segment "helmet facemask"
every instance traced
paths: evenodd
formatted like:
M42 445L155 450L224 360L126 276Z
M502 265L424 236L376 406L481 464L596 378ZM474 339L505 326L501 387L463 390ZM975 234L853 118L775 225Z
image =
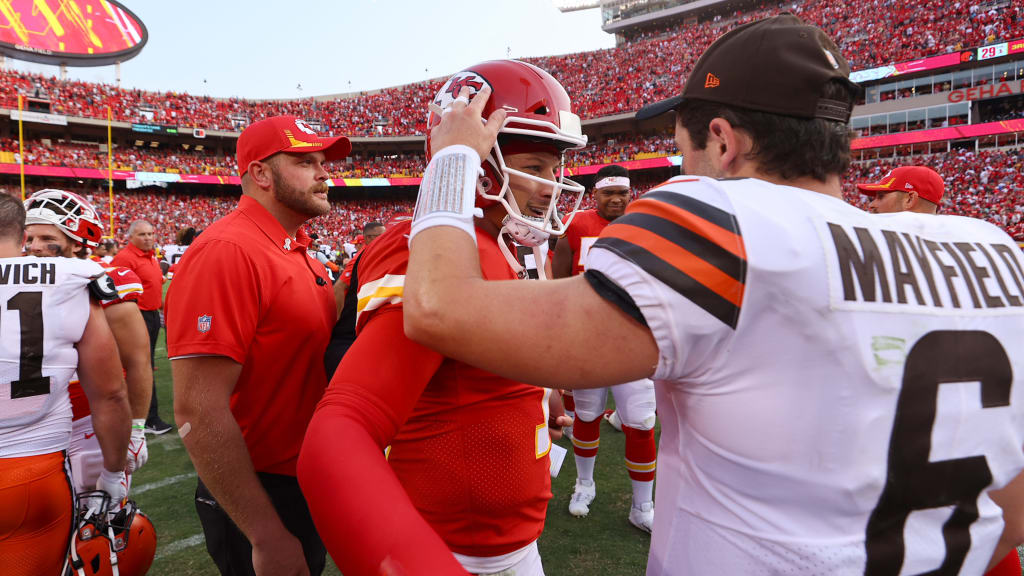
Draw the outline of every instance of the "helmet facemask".
M499 140L495 142L490 155L484 161L485 179L497 177L497 181L488 186L481 183L478 187L478 195L485 200L497 202L505 208L507 215L503 221L503 230L519 244L530 247L538 246L546 242L550 235L562 236L582 200L585 187L567 178L564 164L565 150L582 148L586 143L586 136L564 131L551 123L527 118L508 116L499 132ZM554 181L507 166L501 144L504 139L507 152L511 142L517 142L516 150L529 149L530 143L536 143L537 149L554 150L559 158L559 172ZM522 214L510 185L512 175L526 180L551 187L551 196L542 216ZM559 201L569 195L569 218L563 223L558 214ZM577 126L580 120L570 113L562 112L563 122L573 122L565 116L573 117Z

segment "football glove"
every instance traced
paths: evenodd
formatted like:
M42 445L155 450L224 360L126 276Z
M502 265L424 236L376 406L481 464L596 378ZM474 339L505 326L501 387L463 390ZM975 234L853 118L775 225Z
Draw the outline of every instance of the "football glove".
M148 451L145 434L145 419L132 419L132 425L131 436L128 450L127 459L128 463L126 473L131 474L142 468L148 460Z
M127 498L128 490L127 480L124 471L112 472L104 469L97 480L96 489L105 492L110 495L110 508L107 512L114 513L120 510ZM94 514L100 513L98 507L93 510L93 504L89 504L89 510Z

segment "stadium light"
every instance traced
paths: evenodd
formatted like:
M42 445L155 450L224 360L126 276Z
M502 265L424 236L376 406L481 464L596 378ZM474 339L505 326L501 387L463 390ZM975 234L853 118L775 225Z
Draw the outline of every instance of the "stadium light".
M561 12L565 13L595 8L601 6L602 2L601 0L552 0L553 5Z

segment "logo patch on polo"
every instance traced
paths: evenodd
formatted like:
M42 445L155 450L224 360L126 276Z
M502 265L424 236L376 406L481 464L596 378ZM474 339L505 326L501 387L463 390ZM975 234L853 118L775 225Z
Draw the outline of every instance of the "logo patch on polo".
M198 332L202 333L206 333L210 331L212 324L212 315L199 315L197 322L197 328Z

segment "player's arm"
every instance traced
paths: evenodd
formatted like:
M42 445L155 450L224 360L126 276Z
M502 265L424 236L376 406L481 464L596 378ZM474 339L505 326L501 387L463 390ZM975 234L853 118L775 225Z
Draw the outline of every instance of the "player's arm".
M302 558L301 544L287 530L275 510L255 471L240 429L230 410L230 397L242 369L242 365L227 356L200 356L173 359L171 365L174 382L174 398L175 418L179 433L199 476L222 508L253 545L253 562L258 566L258 558L273 558L278 560L296 562ZM281 552L281 546L286 547L286 553Z
M406 335L445 355L513 380L554 388L573 383L578 388L609 386L651 376L657 366L658 350L650 330L597 293L583 276L546 282L486 281L481 276L476 248L468 235L458 229L438 226L421 231L412 241L404 294ZM513 345L533 341L533 346ZM545 335L538 343L537 334Z
M126 373L127 391L133 419L146 419L151 399L153 374L149 353L148 332L143 318L135 302L121 302L104 309L105 316L115 339L121 362Z
M119 472L125 469L131 422L131 414L126 387L118 358L109 352L116 349L116 342L99 303L90 300L89 318L81 339L76 346L79 355L78 374L91 410L93 427L102 452L104 469L110 472Z
M407 576L424 575L466 574L440 538L418 513L385 459L384 450L409 414L442 360L441 356L403 336L402 315L398 309L379 313L369 320L342 361L307 430L298 464L299 481L320 535L340 570L347 575L403 574Z
M995 503L1003 509L1004 529L991 561L987 569L990 570L994 567L1012 550L1024 543L1024 471L1013 480L1000 490L990 492L989 495Z
M144 466L148 459L148 450L145 434L145 422L148 413L152 392L153 372L150 360L148 329L135 301L120 301L103 309L117 344L120 359L125 371L128 397L132 416L127 472L132 473L136 472Z
M556 244L552 266L553 278L567 278L571 276L573 259L573 252L567 237L559 238Z

